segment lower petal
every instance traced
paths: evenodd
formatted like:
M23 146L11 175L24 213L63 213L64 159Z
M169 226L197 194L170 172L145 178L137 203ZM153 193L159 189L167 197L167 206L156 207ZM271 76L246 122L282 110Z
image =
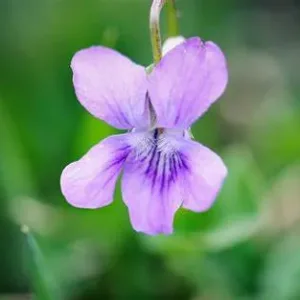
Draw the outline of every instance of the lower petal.
M143 232L150 235L165 234L171 234L173 231L173 220L176 212L182 204L182 198L180 195L180 190L179 185L174 184L171 190L164 193L158 190L154 190L149 179L137 168L127 165L122 179L122 192L124 201L128 207L131 223L134 229L139 232Z
M184 155L186 163L189 169L189 171L185 173L184 180L184 185L185 195L183 203L183 207L193 211L200 212L208 210L212 205L220 189L227 174L227 169L222 160L218 155L206 147L194 141L185 141L181 148L181 153Z
M133 228L137 231L152 235L161 234L171 234L173 231L173 223L174 215L182 203L183 196L180 184L179 157L174 158L168 151L168 147L162 147L163 138L160 142L156 139L148 138L140 149L132 152L128 158L124 166L124 172L122 180L122 191L123 199L129 210L130 218Z
M122 189L123 199L129 210L130 218L133 227L137 231L152 235L159 234L170 234L173 230L173 223L174 215L181 205L188 209L199 212L207 210L213 203L227 173L227 170L220 157L209 149L196 142L190 140L183 131L166 130L160 134L158 129L151 132L142 134L131 134L131 143L132 151L125 162L122 183Z
M130 151L130 147L126 142L127 135L123 134L109 137L95 146L85 155L79 160L68 165L63 171L61 178L61 189L63 194L68 202L75 207L88 208L98 208L110 204L113 199L113 195L116 181L124 163Z

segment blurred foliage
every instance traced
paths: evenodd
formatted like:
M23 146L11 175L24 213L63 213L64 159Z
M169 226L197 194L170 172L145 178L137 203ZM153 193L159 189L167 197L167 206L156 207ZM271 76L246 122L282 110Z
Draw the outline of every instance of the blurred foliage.
M300 300L299 224L300 220L300 164L299 38L300 9L296 1L178 0L181 33L185 36L198 35L221 45L228 57L230 84L221 101L192 127L196 139L221 154L229 168L229 175L214 207L201 215L180 209L175 220L176 233L171 236L149 237L133 232L118 187L113 205L100 210L84 211L69 206L62 197L59 186L60 173L65 165L84 154L91 146L116 130L89 115L79 104L74 95L69 64L74 52L90 45L100 44L115 48L144 66L151 65L151 50L148 29L148 14L151 0L26 0L1 0L0 5L0 262L0 299L28 299L26 295L33 293L35 299L75 299L176 299L247 300L251 299ZM31 229L23 234L19 228L25 223ZM163 13L162 28L165 39L166 27Z

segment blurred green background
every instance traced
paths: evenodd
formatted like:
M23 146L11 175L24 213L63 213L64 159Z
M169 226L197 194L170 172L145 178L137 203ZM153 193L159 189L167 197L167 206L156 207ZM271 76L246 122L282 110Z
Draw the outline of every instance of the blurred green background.
M123 299L264 300L300 300L300 58L300 3L295 0L178 0L181 33L186 37L197 35L218 43L227 55L231 81L225 94L193 128L195 138L221 155L229 168L229 175L214 207L206 213L198 214L183 210L178 211L175 222L175 234L171 236L148 237L133 231L118 187L114 203L110 206L99 210L85 211L70 207L61 195L59 183L60 174L65 165L81 156L95 143L116 131L103 122L95 119L80 106L73 91L70 61L75 52L86 47L99 44L114 47L140 64L149 65L152 57L148 29L149 0L0 0L0 300L36 299L40 300ZM31 229L25 236L19 228L24 223ZM163 13L162 25L163 37L166 38L165 17Z

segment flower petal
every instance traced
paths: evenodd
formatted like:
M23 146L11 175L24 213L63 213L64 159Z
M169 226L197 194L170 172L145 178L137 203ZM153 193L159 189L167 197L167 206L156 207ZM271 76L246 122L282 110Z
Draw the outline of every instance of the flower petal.
M153 235L161 233L166 234L172 234L174 214L182 204L186 208L199 212L206 210L212 205L227 173L227 170L220 157L207 148L196 142L192 141L186 137L183 131L173 130L165 130L162 134L156 129L151 132L145 133L131 133L129 143L131 146L132 150L125 163L124 168L124 174L122 180L122 189L123 199L128 208L132 225L135 230Z
M186 141L182 143L181 152L184 157L189 170L185 175L184 180L184 185L185 195L183 203L183 207L197 212L205 211L211 207L220 189L227 174L227 169L222 160L219 156L206 147L194 141Z
M72 60L71 66L73 71L73 81L77 97L82 105L94 116L105 121L116 128L123 129L129 129L135 127L145 127L148 123L146 104L147 81L145 68L136 64L121 54L111 49L99 46L82 50L76 53Z
M162 141L160 142L154 137L148 136L143 138L135 150L129 156L124 166L124 171L122 181L122 191L123 199L129 210L130 217L133 228L137 231L152 235L161 234L170 234L173 230L173 219L175 213L182 203L182 196L179 181L180 158L171 155L168 151L168 147L164 147Z
M88 208L98 208L110 204L113 199L113 195L116 181L124 163L130 151L130 147L126 143L127 134L123 134L109 137L95 146L85 155L79 160L68 165L63 171L61 178L61 189L63 194L68 202L75 207Z
M228 81L228 75L225 57L219 47L215 44L211 42L202 42L199 38L195 37L187 40L168 52L157 65L149 76L149 96L157 116L157 126L168 128L187 128L200 116L208 109L210 105L218 99L223 93Z

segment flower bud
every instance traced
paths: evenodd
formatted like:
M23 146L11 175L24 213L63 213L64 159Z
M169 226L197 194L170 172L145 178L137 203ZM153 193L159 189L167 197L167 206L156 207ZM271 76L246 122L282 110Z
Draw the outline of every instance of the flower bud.
M163 55L163 56L168 52L178 45L184 42L185 40L186 39L182 36L175 36L177 37L173 37L167 38L163 45L162 51Z

